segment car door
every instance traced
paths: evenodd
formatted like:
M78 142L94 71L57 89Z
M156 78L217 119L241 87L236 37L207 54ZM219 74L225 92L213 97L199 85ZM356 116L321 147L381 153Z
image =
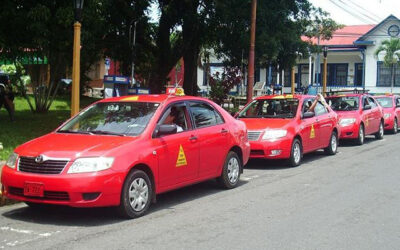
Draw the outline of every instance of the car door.
M221 168L223 166L226 155L229 149L228 140L229 132L229 128L223 119L223 117L208 103L201 101L190 101L189 104L190 108L190 112L194 126L197 132L199 148L200 148L199 155L200 155L199 168L199 178L205 178L218 175Z
M373 111L370 109L366 109L366 106L370 104L368 99L367 96L363 96L362 99L362 120L364 121L365 129L365 134L370 134L374 132L375 132L373 117L371 112Z
M307 112L311 104L314 100L314 98L308 98L303 101L302 108L302 114L300 120L300 134L302 138L303 148L303 152L309 152L317 149L319 144L319 135L320 137L319 125L318 121L317 116L315 116L308 118L304 118L304 113Z
M198 143L196 130L192 126L187 106L183 103L174 103L168 106L164 111L158 123L158 126L164 123L174 108L178 110L178 118L176 122L178 126L182 128L183 131L154 138L154 141L156 145L156 153L159 164L159 183L161 188L170 187L185 182L189 182L196 179L198 177L199 157L199 143Z
M322 103L318 102L314 109L319 129L319 134L318 138L319 142L318 148L322 148L326 147L329 143L334 124L331 118L331 114L328 111L328 110Z
M397 119L399 119L400 117L400 97L395 97L395 105L394 103L395 107L395 111Z
M373 130L374 132L379 131L379 128L382 116L381 109L377 103L376 102L374 98L370 97L368 97L369 102L371 106L371 114L373 125Z

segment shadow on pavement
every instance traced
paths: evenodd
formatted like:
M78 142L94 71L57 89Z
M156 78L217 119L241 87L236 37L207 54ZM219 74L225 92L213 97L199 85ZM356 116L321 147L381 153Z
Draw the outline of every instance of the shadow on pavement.
M27 206L21 207L1 213L3 216L10 219L33 223L54 225L73 226L91 227L103 225L107 225L126 221L126 219L120 217L113 207L95 208L75 208L64 206L50 206L43 208L31 208ZM221 189L215 180L208 181L161 194L157 196L157 202L151 205L149 211L145 216L158 211L166 209L173 209L174 206L200 198L222 192L229 192L230 190ZM238 187L247 183L247 181L240 180Z
M251 159L245 167L245 169L250 169L271 170L277 170L288 169L292 168L287 161L288 160L280 159L275 160L265 159ZM303 157L300 167L304 164L310 163L318 160L324 157L330 157L325 154L323 150L319 150L310 153L304 154Z

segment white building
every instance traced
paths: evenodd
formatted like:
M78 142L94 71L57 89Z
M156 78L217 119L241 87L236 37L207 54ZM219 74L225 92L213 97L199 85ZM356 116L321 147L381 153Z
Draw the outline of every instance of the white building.
M331 40L320 40L320 46L328 46L328 79L327 83L328 89L341 88L360 88L364 87L372 93L385 93L390 92L391 78L391 69L383 65L384 52L375 57L375 52L383 40L394 38L400 38L400 20L396 17L391 15L380 23L375 25L361 25L347 26L336 31ZM299 59L295 68L295 82L297 87L304 87L308 86L310 82L315 83L321 82L322 78L318 79L315 69L319 60L320 68L319 72L323 72L323 56L321 52L320 58L315 54L309 58ZM290 84L291 82L289 70L277 70L273 67L266 69L264 68L255 70L255 82L275 83L284 84L284 92L290 92ZM205 72L199 68L198 71L198 86L202 91L206 91L207 87L207 82ZM393 93L400 93L400 66L396 66L395 79ZM211 72L223 69L223 63L212 57L210 65ZM311 41L316 44L316 38Z

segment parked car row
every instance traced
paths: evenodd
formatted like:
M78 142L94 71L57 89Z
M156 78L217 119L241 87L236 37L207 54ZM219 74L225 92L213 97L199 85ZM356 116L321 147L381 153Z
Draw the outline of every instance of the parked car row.
M238 185L243 168L250 158L287 159L290 166L300 165L303 154L323 148L328 155L336 155L339 139L353 139L359 144L363 144L365 135L374 134L377 139L382 139L384 128L397 133L400 101L397 96L383 96L376 99L366 94L352 94L331 96L327 100L329 105L314 96L302 95L279 95L259 97L249 103L233 117L218 105L204 98L184 96L180 90L174 94L129 96L105 99L91 105L50 133L17 147L4 166L2 172L3 194L9 198L26 202L30 207L41 207L50 204L80 207L116 206L119 213L127 218L135 218L145 213L158 194L205 180L216 178L222 187L230 189Z

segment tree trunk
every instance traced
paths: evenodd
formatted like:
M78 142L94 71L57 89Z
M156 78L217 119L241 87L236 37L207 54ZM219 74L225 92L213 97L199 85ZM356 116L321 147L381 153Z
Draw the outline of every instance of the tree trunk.
M392 64L392 71L391 69L392 73L391 71L392 76L391 83L391 93L393 93L393 89L395 77L395 64Z
M185 91L185 94L190 95L196 96L198 94L197 77L197 65L199 54L199 47L198 45L194 45L192 49L185 52L183 56L184 64L184 78L183 87Z

